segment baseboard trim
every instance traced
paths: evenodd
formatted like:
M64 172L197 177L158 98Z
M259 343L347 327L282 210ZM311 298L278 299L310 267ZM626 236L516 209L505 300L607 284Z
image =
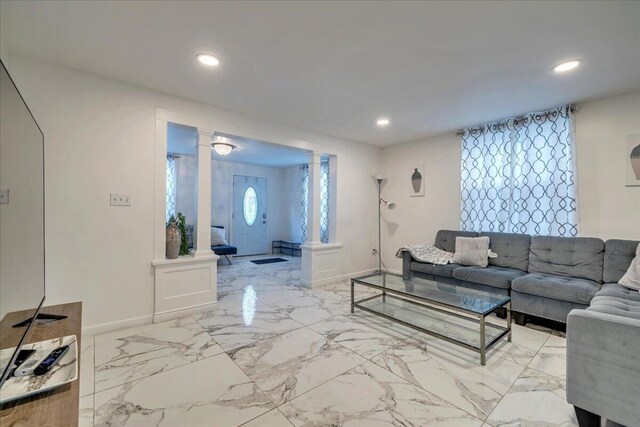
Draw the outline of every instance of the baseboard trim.
M105 323L87 327L82 329L82 334L88 336L98 335L132 327L140 326L152 323L153 321L153 315L146 315L117 321Z
M378 269L374 268L370 269L348 273L312 282L301 280L301 285L307 288L312 288L322 286L329 284L351 279L352 278L374 273Z
M218 302L204 304L187 308L148 315L111 322L90 326L82 329L83 336L93 336L129 328L176 319L202 313L214 309Z
M82 330L83 335L90 336L117 331L122 329L160 322L202 313L214 309L218 302L214 302L181 309L136 317L87 327ZM301 280L301 285L308 288L317 287L350 279L356 277L374 273L378 268L372 268L364 270L348 273L324 279L310 283ZM397 273L393 270L388 271L392 273Z
M202 313L213 310L217 305L217 300L216 302L198 305L190 307L167 311L158 313L154 313L153 318L153 323L157 323L174 319Z

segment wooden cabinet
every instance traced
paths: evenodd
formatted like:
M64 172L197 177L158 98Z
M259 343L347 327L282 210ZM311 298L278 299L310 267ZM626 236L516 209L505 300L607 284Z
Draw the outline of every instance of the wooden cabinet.
M79 414L79 379L73 382L40 394L4 404L0 408L0 426L4 427L15 426L77 426ZM69 335L76 335L79 353L81 349L82 302L75 302L66 304L43 307L41 313L64 315L68 318L49 323L39 322L32 328L26 344ZM0 324L0 344L2 348L15 347L22 335L23 330L18 328L12 328L12 325L28 317L32 311L26 311L9 313Z

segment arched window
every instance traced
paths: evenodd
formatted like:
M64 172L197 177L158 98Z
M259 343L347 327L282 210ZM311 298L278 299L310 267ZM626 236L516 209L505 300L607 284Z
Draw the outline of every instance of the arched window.
M257 196L256 192L254 188L250 186L245 192L243 202L243 211L244 217L246 224L250 226L253 225L256 220L257 216Z

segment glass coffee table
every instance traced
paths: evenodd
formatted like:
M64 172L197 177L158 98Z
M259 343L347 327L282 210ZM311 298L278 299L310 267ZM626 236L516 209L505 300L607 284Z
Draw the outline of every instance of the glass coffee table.
M511 298L507 295L503 295L415 277L406 278L397 274L382 272L377 272L372 274L351 279L351 313L357 308L396 322L419 331L461 346L479 353L482 366L486 364L486 352L504 338L511 342ZM354 299L354 288L356 284L377 290L381 293L358 300ZM504 307L506 311L506 326L487 322L486 317Z

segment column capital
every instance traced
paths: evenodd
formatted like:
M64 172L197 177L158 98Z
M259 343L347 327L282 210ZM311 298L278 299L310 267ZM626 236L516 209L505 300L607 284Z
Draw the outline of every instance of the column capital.
M311 164L320 164L321 162L322 153L321 152L313 151L308 154L308 163Z
M198 135L198 139L196 145L201 145L205 143L206 142L209 146L214 135L214 131L207 129L199 128L197 129Z

